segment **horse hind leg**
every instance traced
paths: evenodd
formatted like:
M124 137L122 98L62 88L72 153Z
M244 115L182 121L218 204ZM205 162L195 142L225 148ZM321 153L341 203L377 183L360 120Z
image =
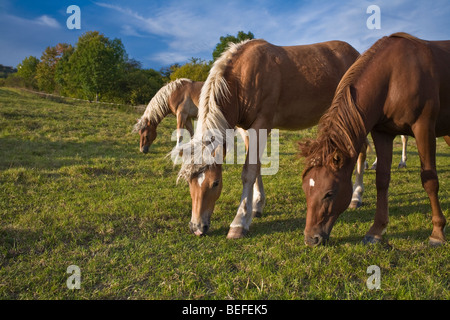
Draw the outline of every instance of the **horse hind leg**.
M429 239L430 245L435 246L445 243L445 236L444 229L446 224L446 220L442 212L439 200L438 198L439 184L436 168L436 138L434 133L434 129L429 129L431 126L426 124L422 125L418 124L415 128L414 132L421 163L421 179L423 187L427 193L430 201L432 212L432 218L433 228L432 233Z

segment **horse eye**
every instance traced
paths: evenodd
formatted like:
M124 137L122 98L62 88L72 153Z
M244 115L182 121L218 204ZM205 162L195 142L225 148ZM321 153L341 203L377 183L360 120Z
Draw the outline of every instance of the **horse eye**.
M215 180L217 181L214 181L212 187L214 188L218 186L220 181L219 180Z
M324 199L329 199L333 197L333 192L329 191L331 192L327 192L324 197L323 199L326 200Z

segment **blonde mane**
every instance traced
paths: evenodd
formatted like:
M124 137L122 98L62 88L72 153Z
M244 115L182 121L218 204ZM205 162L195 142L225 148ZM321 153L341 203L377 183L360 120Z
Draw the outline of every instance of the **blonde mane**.
M204 163L203 159L198 160L199 155L194 154L194 150L203 150L206 146L203 141L203 134L209 130L218 130L222 136L224 142L225 141L226 129L232 128L227 121L221 109L221 104L228 101L230 92L228 86L227 81L224 76L226 70L230 63L232 58L241 50L244 45L253 40L245 40L239 43L230 43L227 50L223 52L221 56L215 62L209 73L208 77L203 86L200 95L198 110L198 118L197 127L193 139L189 142L191 153L190 162L182 164L177 181L182 180L190 181L194 175L206 169L210 164ZM210 144L208 147L214 149Z
M224 116L220 108L220 104L227 101L230 94L227 81L224 77L224 74L232 58L244 45L253 40L245 40L239 43L229 43L228 48L215 62L209 73L208 77L201 91L199 102L198 125L195 135L203 134L204 131L213 129L217 129L224 135L226 129L231 128Z
M171 112L169 105L169 99L172 93L177 89L183 85L187 83L192 83L192 80L184 78L180 78L167 84L160 89L150 101L147 107L142 116L135 125L133 131L136 132L146 127L148 121L149 121L159 124L165 116Z

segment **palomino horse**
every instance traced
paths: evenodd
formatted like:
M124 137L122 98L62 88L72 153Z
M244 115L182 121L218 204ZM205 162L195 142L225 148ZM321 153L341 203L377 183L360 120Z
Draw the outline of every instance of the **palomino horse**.
M197 106L199 102L199 95L204 82L197 82L183 78L170 82L159 90L149 103L142 117L139 119L134 127L134 132L139 132L140 136L140 151L144 153L148 152L150 146L157 136L156 128L163 119L165 117L171 113L175 115L177 119L177 145L182 141L181 129L186 128L192 136L194 132L191 119L197 117L198 111Z
M360 54L346 42L333 41L309 45L282 47L273 45L263 40L251 40L232 45L214 64L202 89L199 107L199 117L194 137L188 145L182 146L184 150L202 150L217 151L221 146L214 142L225 141L225 131L236 126L256 132L256 141L249 146L257 149L257 159L254 164L249 159L249 151L242 172L243 191L237 214L230 226L228 238L241 238L248 232L253 214L261 210L264 202L257 183L261 178L261 165L260 158L266 143L265 138L272 128L298 130L314 126L329 106L341 77ZM192 157L190 161L184 161L178 176L188 181L192 200L192 214L190 229L197 235L204 235L209 228L211 215L222 188L222 163L192 162ZM212 129L222 136L205 143L204 137Z
M344 76L339 84L330 109L319 122L319 131L317 139L303 144L302 153L306 158L306 166L303 175L303 187L307 201L307 210L305 232L305 243L309 246L315 246L327 240L337 218L346 208L351 198L351 175L360 149L368 133L372 134L378 159L376 174L377 201L374 222L364 238L364 243L373 243L381 241L388 224L388 191L392 158L393 139L397 134L410 135L415 137L421 163L421 181L431 203L433 228L430 238L430 245L437 245L445 242L444 228L446 223L438 198L439 185L436 169L436 137L450 134L450 41L425 41L404 33L397 33L379 40L357 60Z

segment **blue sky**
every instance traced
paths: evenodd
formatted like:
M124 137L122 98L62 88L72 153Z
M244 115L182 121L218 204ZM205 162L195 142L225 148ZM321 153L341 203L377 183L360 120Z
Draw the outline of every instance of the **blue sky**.
M210 60L212 52L220 37L227 34L236 35L240 30L253 32L257 38L261 38L278 45L306 44L330 40L342 40L348 42L362 53L381 37L399 31L408 32L425 39L434 40L450 39L450 0L382 0L378 1L354 0L277 1L273 0L211 0L159 0L155 1L133 0L70 0L40 1L0 0L0 64L15 66L30 54L39 58L47 46L53 46L61 42L75 44L78 37L86 31L97 30L109 37L121 39L129 56L141 62L144 67L158 69L176 62L182 64L192 57ZM67 7L74 4L81 8L81 30L69 30L66 26L66 21L69 16L66 12ZM365 12L370 4L378 5L381 10L381 30L371 30L366 27L366 21L370 15Z

